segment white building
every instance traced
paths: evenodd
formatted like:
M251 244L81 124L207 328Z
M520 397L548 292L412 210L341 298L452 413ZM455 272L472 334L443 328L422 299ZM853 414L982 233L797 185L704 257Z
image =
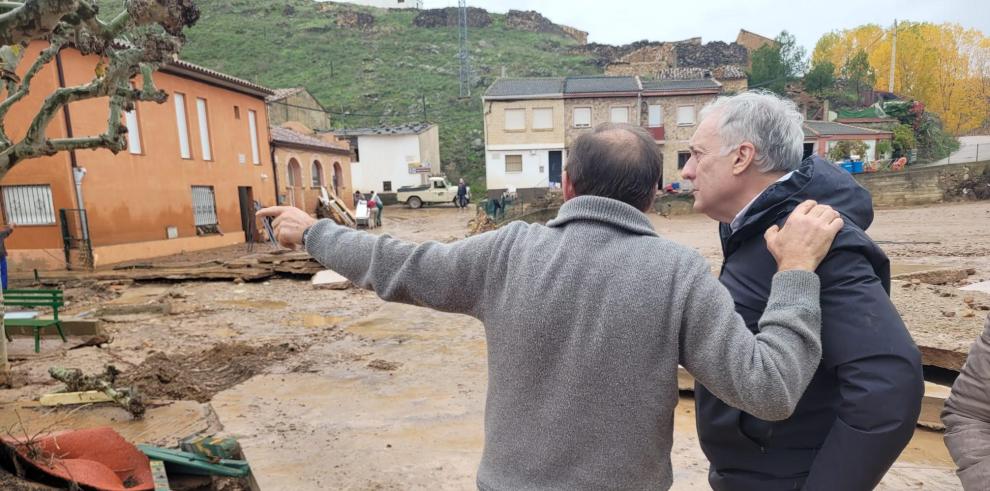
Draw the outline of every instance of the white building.
M337 3L347 3L374 7L383 8L412 8L421 9L423 5L423 0L317 0L320 1L333 1Z
M351 165L352 188L368 194L373 191L381 193L396 192L400 187L425 184L429 175L441 173L438 126L427 123L413 123L404 125L340 130L333 132L340 138L350 139L355 158Z

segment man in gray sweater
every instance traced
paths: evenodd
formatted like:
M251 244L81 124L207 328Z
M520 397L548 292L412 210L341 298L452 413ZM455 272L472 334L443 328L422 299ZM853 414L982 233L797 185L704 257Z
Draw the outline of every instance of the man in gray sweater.
M758 334L752 334L735 311L731 297L711 273L708 263L695 251L658 236L644 212L651 208L663 165L652 138L644 130L627 125L605 125L578 139L572 147L563 181L566 203L546 226L514 222L495 231L447 244L432 242L416 244L341 227L328 220L316 221L295 207L273 207L258 213L273 218L279 242L288 246L301 245L322 264L388 300L470 315L484 322L490 373L485 418L485 447L476 482L480 490L664 490L672 485L670 458L679 363L721 399L764 419L779 420L790 415L817 367L821 355L819 281L814 271L843 222L835 211L811 202L800 205L783 227L767 230L767 243L780 264Z

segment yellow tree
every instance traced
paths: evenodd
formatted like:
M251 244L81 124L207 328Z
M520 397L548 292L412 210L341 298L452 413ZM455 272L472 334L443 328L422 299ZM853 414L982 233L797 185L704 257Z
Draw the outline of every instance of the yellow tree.
M987 57L988 38L979 31L950 23L942 24L903 22L897 28L897 47L894 82L894 92L923 102L929 110L939 115L948 131L956 134L965 133L984 124L990 107L985 90L990 90L982 81L987 79L986 74L981 75L978 60ZM870 24L855 28L826 34L819 40L813 53L813 62L829 61L839 68L860 50L866 51L871 66L876 72L876 89L888 90L894 29Z

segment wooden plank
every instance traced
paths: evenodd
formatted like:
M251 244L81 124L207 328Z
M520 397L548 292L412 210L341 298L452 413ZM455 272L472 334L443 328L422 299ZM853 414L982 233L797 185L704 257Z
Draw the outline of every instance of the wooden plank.
M168 480L165 466L163 461L159 460L150 460L150 466L154 483L154 491L171 491Z
M947 399L951 391L950 387L936 384L925 381L925 392L922 401L921 412L917 424L921 426L936 430L944 430L944 426L941 421L941 413L944 407L945 400Z
M49 406L70 405L94 403L107 402L113 401L107 394L101 391L86 391L84 392L53 393L42 395L39 399L39 403L43 406Z
M694 392L695 380L691 374L682 366L678 366L678 389L681 391L689 391Z

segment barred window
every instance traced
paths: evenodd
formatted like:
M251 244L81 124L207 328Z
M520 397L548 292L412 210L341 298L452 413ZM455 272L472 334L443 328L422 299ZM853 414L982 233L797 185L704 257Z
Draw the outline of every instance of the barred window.
M18 225L54 225L56 221L50 185L14 185L2 187L2 192L6 223L14 223Z
M192 186L192 197L194 217L194 223L197 228L197 232L201 234L211 232L207 229L217 228L218 222L217 216L214 191L212 186Z

